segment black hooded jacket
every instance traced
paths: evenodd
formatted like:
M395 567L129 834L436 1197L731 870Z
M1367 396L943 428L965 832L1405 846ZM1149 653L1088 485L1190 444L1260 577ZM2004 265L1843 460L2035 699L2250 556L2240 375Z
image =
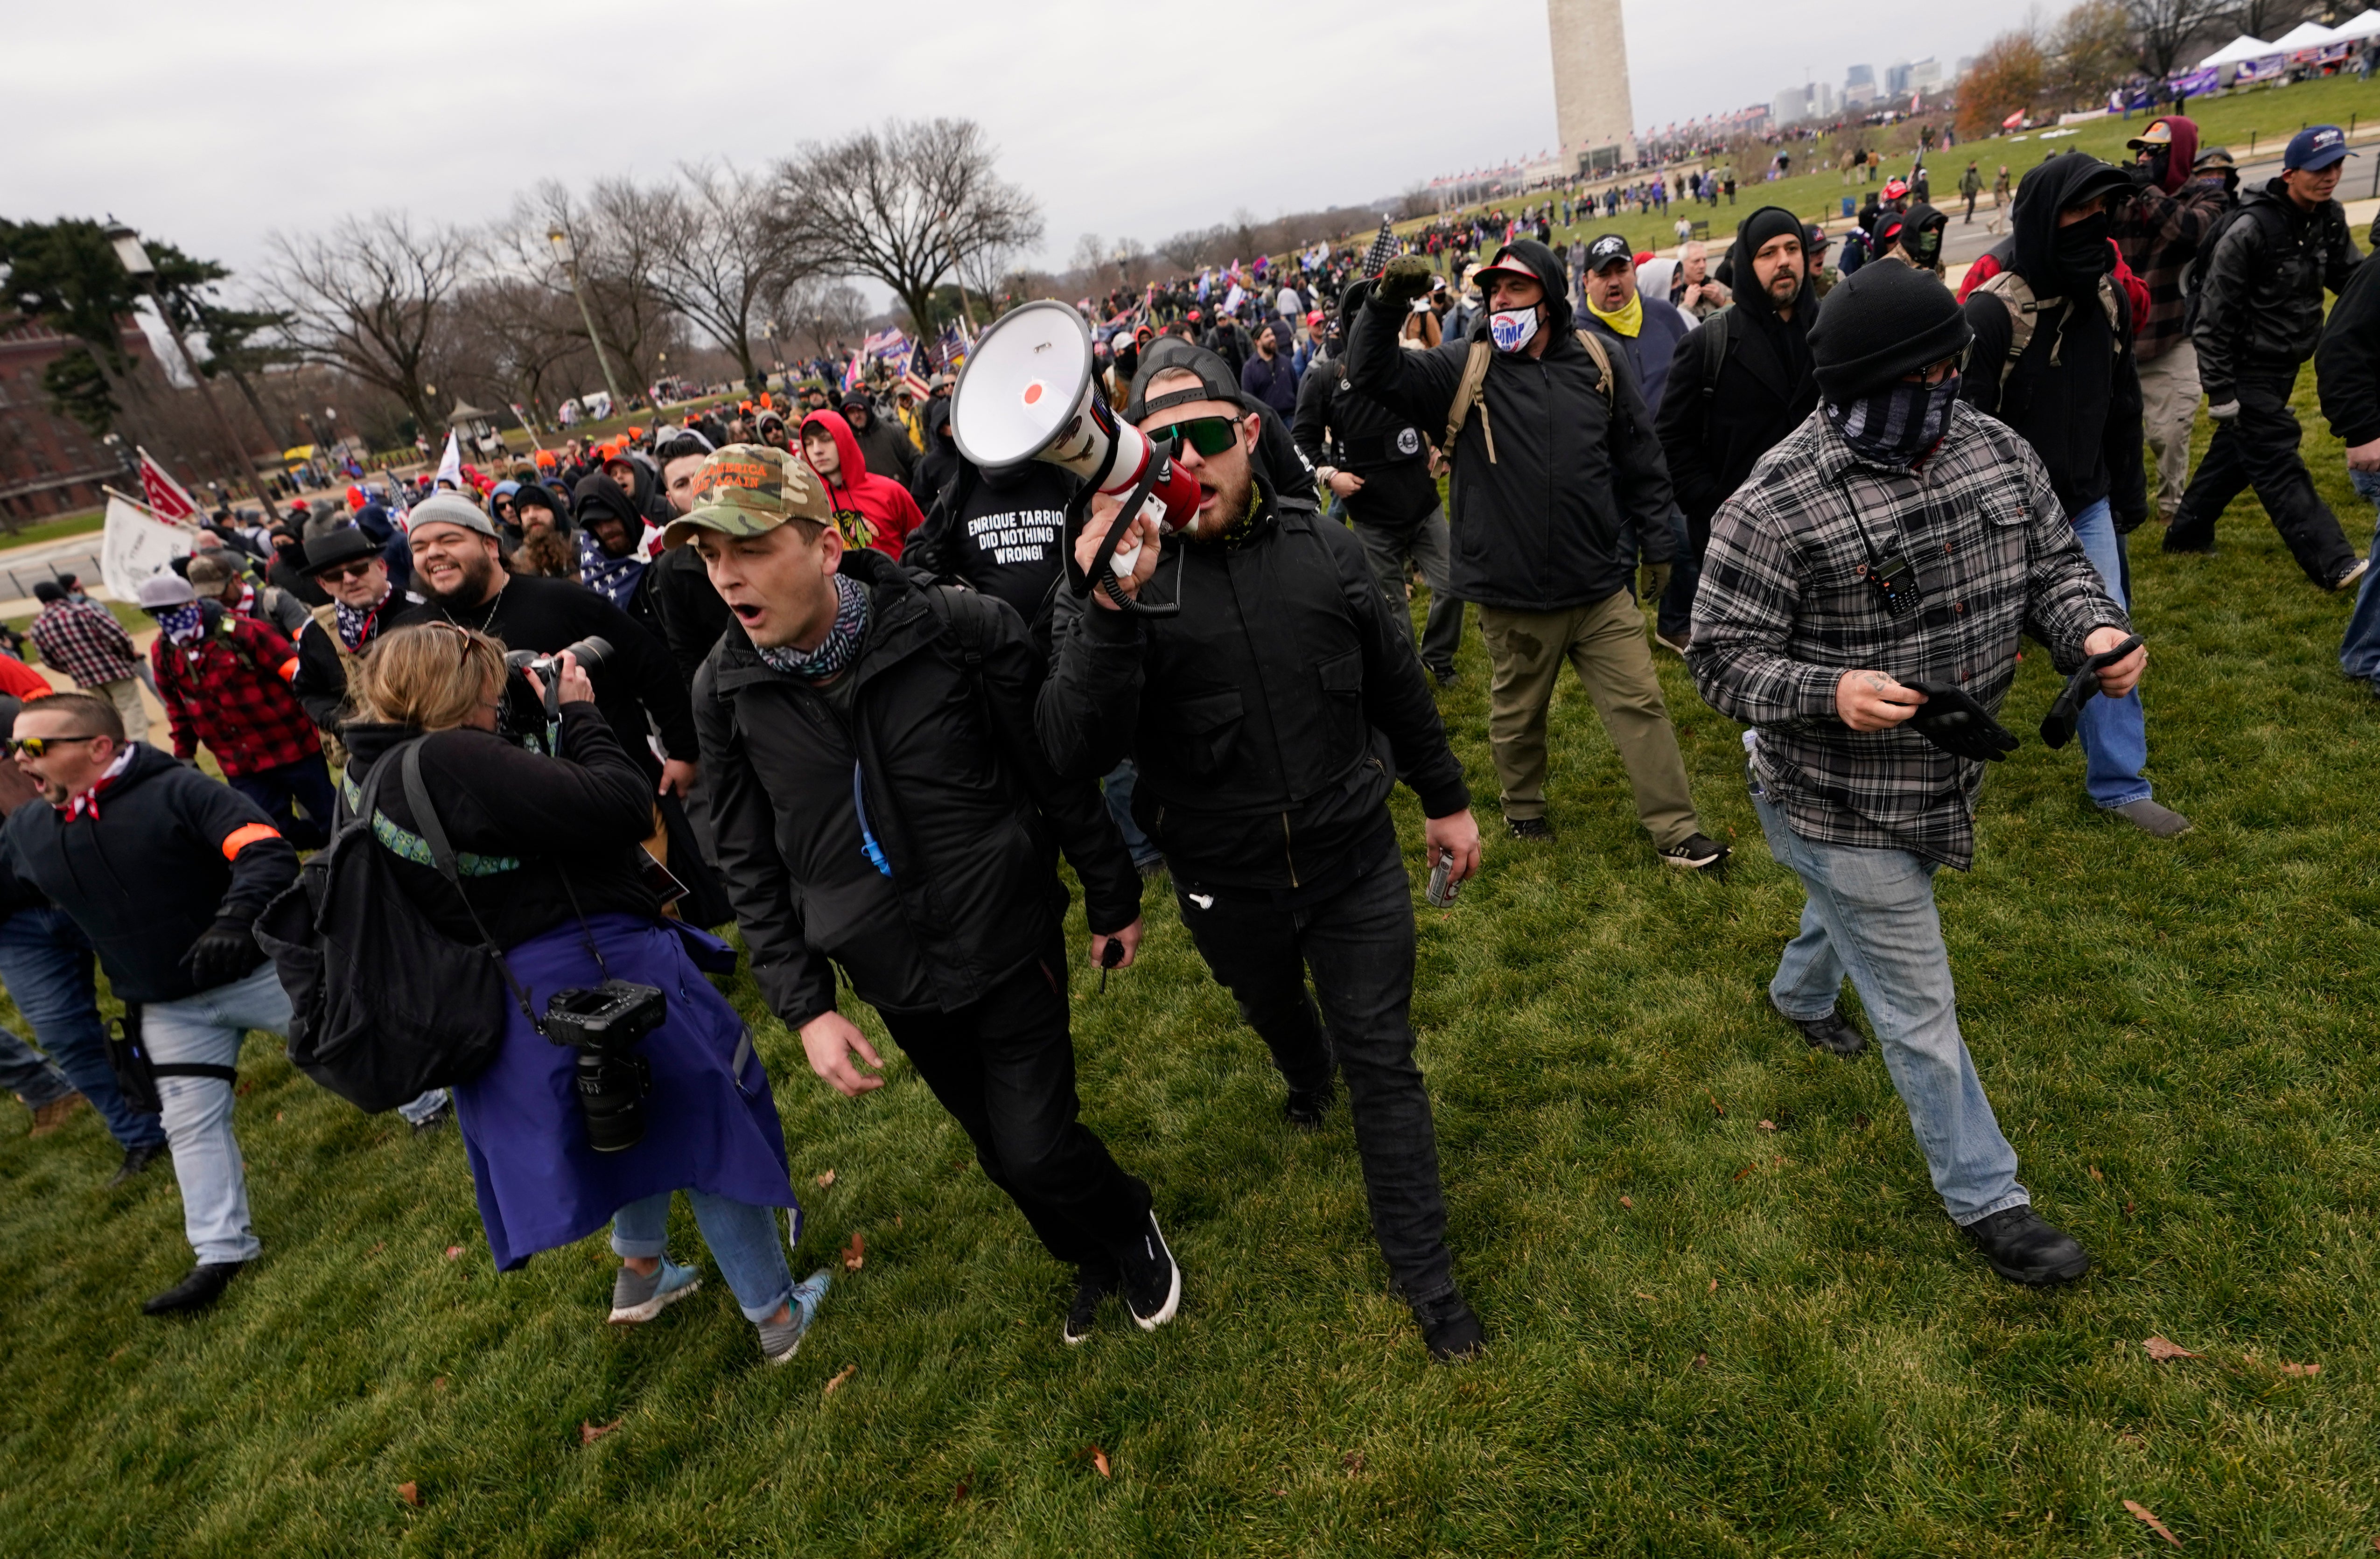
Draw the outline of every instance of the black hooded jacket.
M2380 439L2380 266L2360 265L2330 313L2315 357L2320 405L2336 435L2350 447Z
M912 470L910 480L912 495L921 511L930 515L938 500L957 475L961 458L953 437L949 430L951 404L947 396L928 399L923 413L925 448Z
M1390 821L1384 804L1394 780L1402 779L1433 818L1467 807L1470 798L1409 638L1393 622L1356 537L1318 516L1309 484L1277 492L1262 444L1252 463L1261 509L1245 538L1232 545L1172 543L1139 598L1181 604L1179 616L1147 620L1088 604L1062 588L1056 598L1054 670L1039 698L1037 727L1059 770L1083 780L1104 775L1127 755L1138 766L1133 813L1185 889L1250 890L1259 897L1334 892Z
M2099 282L2115 253L2104 240L2089 245L2100 269L2070 276L2059 264L2059 212L2095 195L2130 189L2128 175L2086 153L2070 152L2046 161L2025 177L2016 195L2007 270L2023 280L2040 302L2031 339L2018 361L2009 363L2014 317L2003 296L1978 288L1962 306L1974 334L1962 378L1961 398L2008 425L2040 454L2058 497L2070 515L2107 498L2119 530L2129 531L2146 518L2141 395L2131 345L2131 299L2123 286L2113 287L2122 329L2112 331L2099 298Z
M2204 254L2192 330L2202 381L2212 405L2234 398L2240 380L2291 378L2318 344L2324 320L2323 291L2343 292L2362 258L2353 244L2342 207L2335 199L2308 212L2296 204L2278 177L2244 193L2239 212L2225 225L2210 254Z
M69 820L38 796L10 813L3 835L11 870L66 911L91 939L117 997L129 1004L173 1001L200 990L182 962L191 945L219 919L250 925L268 901L297 878L298 854L250 800L153 746L134 743L127 768L94 798L99 816Z
M834 961L861 997L882 1009L953 1011L972 1004L1009 973L1053 952L1068 897L1054 866L1061 848L1083 884L1089 928L1113 934L1138 918L1141 884L1093 779L1061 781L1031 735L1045 668L1016 613L990 596L918 584L902 565L870 550L849 550L840 566L869 592L870 614L845 697L832 699L762 660L739 622L732 624L696 680L695 707L721 867L764 1000L792 1028L835 1007ZM881 875L864 854L855 781L891 872Z
M1705 526L1766 453L1807 417L1819 398L1806 337L1821 305L1806 274L1789 320L1779 317L1773 299L1755 282L1751 255L1779 232L1802 233L1801 220L1780 208L1767 207L1747 215L1729 250L1728 262L1739 279L1731 306L1681 339L1670 365L1657 429L1679 506L1693 525Z
M1427 517L1439 505L1437 484L1429 470L1427 441L1443 428L1423 430L1411 420L1354 389L1347 379L1343 346L1309 365L1299 391L1292 430L1300 452L1312 466L1334 465L1364 478L1364 486L1344 500L1349 517L1356 522L1401 531Z
M1617 540L1623 522L1633 521L1647 562L1670 562L1674 547L1669 515L1672 488L1650 417L1623 355L1613 353L1609 402L1595 360L1578 340L1562 265L1546 246L1521 239L1499 251L1526 264L1546 288L1543 357L1492 351L1481 393L1454 443L1451 499L1453 595L1485 606L1529 611L1559 610L1600 601L1630 587L1633 562L1622 559ZM1346 376L1352 387L1438 438L1443 431L1473 342L1488 340L1485 319L1468 340L1451 340L1429 351L1405 350L1396 339L1406 310L1383 305L1375 296L1352 322Z

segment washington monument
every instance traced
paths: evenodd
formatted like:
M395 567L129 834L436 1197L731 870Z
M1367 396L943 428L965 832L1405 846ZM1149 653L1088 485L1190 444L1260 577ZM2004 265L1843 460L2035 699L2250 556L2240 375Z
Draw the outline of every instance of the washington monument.
M1597 169L1633 163L1633 118L1621 0L1547 0L1560 153L1565 164Z

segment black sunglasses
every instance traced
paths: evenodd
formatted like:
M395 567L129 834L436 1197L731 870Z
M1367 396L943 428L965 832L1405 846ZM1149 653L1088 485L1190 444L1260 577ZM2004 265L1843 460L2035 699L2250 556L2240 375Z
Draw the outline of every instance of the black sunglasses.
M6 740L6 749L12 753L19 753L37 759L44 755L50 748L65 744L91 742L97 739L96 733L84 735L21 738Z
M1186 443L1203 457L1212 457L1222 453L1241 437L1241 425L1236 419L1221 417L1206 417L1178 422L1149 430L1147 436L1153 440L1173 439Z

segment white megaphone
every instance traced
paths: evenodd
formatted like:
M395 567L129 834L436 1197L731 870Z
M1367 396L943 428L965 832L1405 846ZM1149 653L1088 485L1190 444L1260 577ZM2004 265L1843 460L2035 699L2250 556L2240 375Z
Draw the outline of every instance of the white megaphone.
M1075 309L1060 301L1043 300L1026 303L1001 318L975 343L952 395L951 425L962 455L978 466L997 468L1037 458L1073 472L1102 494L1117 497L1146 489L1139 512L1172 528L1192 521L1200 500L1199 483L1131 425L1116 418L1098 391L1090 332ZM1112 554L1109 565L1118 578L1130 575L1138 550ZM1132 516L1126 514L1110 534L1121 535Z

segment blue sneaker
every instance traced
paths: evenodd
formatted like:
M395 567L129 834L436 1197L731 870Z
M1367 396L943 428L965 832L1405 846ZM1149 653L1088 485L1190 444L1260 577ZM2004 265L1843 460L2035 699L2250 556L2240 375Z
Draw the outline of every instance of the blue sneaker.
M694 1270L675 1264L664 1256L660 1266L651 1275L638 1275L624 1264L616 1275L612 1310L606 1321L613 1323L639 1323L653 1319L662 1309L697 1290L699 1280Z
M794 1359L831 1284L831 1272L822 1268L795 1287L788 1299L789 1317L782 1323L766 1321L756 1323L762 1356L771 1365L783 1365Z

